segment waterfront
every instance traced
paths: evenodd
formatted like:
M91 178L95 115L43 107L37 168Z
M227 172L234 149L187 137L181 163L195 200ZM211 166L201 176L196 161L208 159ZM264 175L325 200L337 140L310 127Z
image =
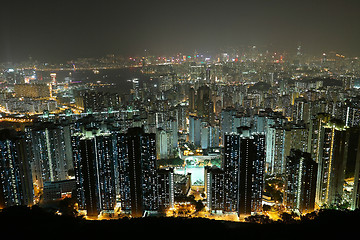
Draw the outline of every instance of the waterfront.
M129 68L107 69L100 69L78 70L58 70L36 71L36 76L38 81L50 81L50 74L55 72L56 76L56 81L59 83L82 84L91 83L97 83L112 84L108 86L101 87L100 91L114 92L122 94L127 94L133 86L131 81L127 81L137 77L139 79L140 87L142 87L144 82L148 84L156 83L155 79L150 78L150 76L142 73L140 68L130 67Z

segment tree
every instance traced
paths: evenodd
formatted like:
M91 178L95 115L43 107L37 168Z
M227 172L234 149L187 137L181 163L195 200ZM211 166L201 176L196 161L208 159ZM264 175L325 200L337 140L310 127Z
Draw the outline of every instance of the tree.
M271 210L271 206L266 204L264 204L263 207L263 211L270 211Z
M282 212L284 213L281 213L280 217L282 222L288 224L295 223L297 220L294 218L299 217L293 212L290 214L286 212Z
M305 222L313 220L318 216L316 211L312 211L314 212L311 212L301 216L300 219L301 217L301 222Z
M250 216L246 218L245 217L245 221L251 223L268 224L274 222L268 217L270 216L264 215L255 214L255 215Z
M75 209L75 200L72 198L65 198L59 202L59 211L65 216L69 216L73 217L76 216L77 213Z
M195 201L195 207L197 212L202 211L205 207L201 200L197 200L199 201Z

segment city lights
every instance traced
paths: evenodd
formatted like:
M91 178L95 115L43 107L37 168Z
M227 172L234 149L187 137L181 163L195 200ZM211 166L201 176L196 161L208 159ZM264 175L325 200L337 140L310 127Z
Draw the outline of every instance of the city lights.
M192 3L185 9L181 4L136 3L95 8L87 4L37 6L37 12L29 2L6 8L2 20L8 27L2 28L0 56L0 218L14 211L14 218L36 221L51 216L56 220L69 218L77 224L120 223L132 224L137 221L157 221L158 226L151 230L162 235L167 222L204 220L208 223L223 224L223 230L265 226L264 235L276 228L281 237L281 226L289 224L298 232L296 223L308 226L317 221L324 222L337 212L360 220L360 61L359 34L355 30L358 3L319 5L324 12L315 12L313 3L270 3L251 3L198 4ZM72 225L56 225L62 235ZM56 29L55 33L45 32L38 29ZM179 227L177 231L186 234L186 230ZM38 213L40 217L27 217ZM213 230L210 224L207 233Z
M191 58L192 64L187 67L188 56L170 64L172 70L157 62L164 58L138 58L147 63L139 69L137 77L124 79L122 83L101 81L70 84L62 81L75 77L72 72L61 79L62 71L50 72L48 79L51 84L38 83L36 78L30 83L16 83L12 91L10 83L5 90L8 95L2 101L0 122L17 131L3 138L15 143L21 139L27 142L28 153L34 152L34 161L32 172L36 176L37 182L25 184L37 189L34 196L26 196L35 203L41 203L41 195L53 196L44 185L53 182L94 181L90 188L80 185L69 185L77 189L77 196L72 196L70 191L61 192L59 199L65 196L76 199L79 213L103 219L125 216L139 216L165 213L169 216L200 216L221 219L229 214L238 214L240 221L250 214L264 214L275 220L284 212L308 213L328 205L346 205L348 209L358 208L357 192L358 172L348 169L342 162L352 162L354 170L360 162L353 157L351 150L338 150L353 145L359 144L360 104L355 83L358 77L350 75L345 68L336 78L331 71L347 57L337 54L326 54L326 68L322 57L311 61L298 52L294 57L281 58L283 62L273 62L276 53L262 53L256 48L252 48L248 59L237 60L228 53L219 54L220 62L203 61L206 55L198 54ZM149 161L143 170L135 168L129 172L140 171L135 175L127 175L129 170L138 160L130 164L129 152L135 145L130 144L128 132L132 129L142 129L144 136L136 140L138 151ZM146 204L134 210L129 199L133 194L131 181L142 181L139 174L145 176L150 185L142 184L148 195L136 200ZM107 71L126 71L91 66L87 69L81 68L80 62L76 73L91 74L95 78L114 74ZM348 172L355 183L341 187L343 176L333 177L343 171ZM217 66L228 66L226 71L240 69L237 81ZM193 196L205 206L200 211L194 209L197 203L185 200ZM87 206L87 192L93 192L92 207ZM280 71L273 69L268 73L269 64L281 64ZM81 168L86 165L94 165L89 175ZM46 106L44 110L34 110L34 102ZM291 82L284 79L294 76L294 70L299 76ZM152 75L149 80L139 76L145 72ZM311 69L313 76L309 72L304 79L301 71ZM277 184L269 184L270 177L276 177ZM164 75L168 70L175 71L172 75ZM259 75L263 81L254 81ZM107 89L119 89L118 93ZM334 171L335 164L340 171ZM14 69L13 74L22 70ZM312 184L304 186L304 181ZM11 123L20 125L12 127ZM33 106L22 109L26 105Z

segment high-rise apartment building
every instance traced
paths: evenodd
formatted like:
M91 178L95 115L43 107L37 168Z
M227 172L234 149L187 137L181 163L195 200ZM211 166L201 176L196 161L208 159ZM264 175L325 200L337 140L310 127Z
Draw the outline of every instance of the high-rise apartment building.
M169 168L171 169L159 169L157 172L157 188L159 205L159 209L162 213L163 212L167 209L175 207L174 206L174 172L173 168Z
M344 176L346 164L345 144L346 130L340 121L329 121L320 124L316 159L318 164L316 202L319 207L320 206L340 203L343 191L344 180Z
M224 211L236 211L240 215L247 215L253 212L258 212L262 211L262 196L264 185L265 155L265 137L261 134L255 134L248 136L242 136L241 134L225 134L224 151L224 161L223 165L224 177Z
M224 172L222 169L215 167L205 167L205 172L204 170L205 175L204 180L205 178L205 190L207 194L207 206L210 212L212 213L217 211L222 212L224 209L224 199L225 189Z
M101 211L108 210L114 210L116 202L116 179L115 166L117 166L116 159L117 161L115 148L114 139L109 133L101 133L98 131L89 129L84 133L75 134L72 138L72 143L75 167L76 184L77 192L77 198L80 209L86 210L88 216L97 216Z
M143 128L129 128L127 134L118 137L122 138L122 143L120 143L118 139L118 144L126 144L122 146L122 151L123 157L119 159L120 196L122 204L122 209L125 211L130 211L132 216L137 217L142 216L145 211L157 211L159 208L157 182L156 159L156 135L144 133Z
M156 137L157 159L166 159L168 158L170 154L169 153L171 150L171 139L169 136L170 134L165 130L161 128L160 128L156 130Z
M37 98L44 98L51 97L51 86L47 84L15 84L14 86L14 90L18 98L22 97Z
M31 159L31 154L29 145L24 135L18 133L13 130L1 130L0 133L0 208L8 207L16 205L33 205L33 196L34 194L29 160Z
M286 163L285 184L285 189L284 200L285 206L292 210L298 210L303 213L313 211L315 206L315 201L317 168L317 164L311 157L310 153L303 152L299 150L292 149L289 157L288 155Z
M224 159L223 163L225 192L224 197L224 210L231 212L237 211L238 207L239 189L240 162L240 134L225 134L224 145Z
M224 136L225 134L229 134L235 132L236 134L236 128L234 128L234 120L236 113L235 109L231 108L226 108L228 109L223 109L221 112L221 138L223 139L222 143L224 144Z
M238 211L239 215L245 215L250 214L253 212L262 212L262 197L264 186L265 157L265 136L261 134L256 134L249 137L242 137L240 141L241 141L240 150L240 162L239 193L239 204Z
M42 189L44 182L60 181L68 179L70 178L69 170L73 170L73 165L71 147L69 144L70 140L70 130L68 125L56 124L48 122L35 125L32 128L28 133L31 139L33 156L34 158L32 163L33 179L34 183Z
M193 143L196 146L201 146L201 118L194 116L190 116L189 119L189 142Z
M267 140L267 148L266 157L269 164L268 172L271 174L284 174L285 172L286 157L289 156L291 148L298 149L305 152L308 150L308 130L305 125L301 124L295 124L290 123L286 124L276 124L268 128L266 140Z
M350 130L347 134L348 150L347 168L345 174L346 178L350 177L354 177L354 183L350 201L351 205L351 209L355 209L360 207L360 129L358 128L350 128Z
M294 122L298 124L302 122L306 123L310 122L310 118L311 114L310 110L311 110L310 105L304 97L299 97L294 100L293 111L292 117Z
M85 110L90 109L94 112L100 112L105 110L106 109L113 108L113 109L117 108L121 101L119 95L116 93L101 92L95 91L86 91L81 94L83 98L83 105Z

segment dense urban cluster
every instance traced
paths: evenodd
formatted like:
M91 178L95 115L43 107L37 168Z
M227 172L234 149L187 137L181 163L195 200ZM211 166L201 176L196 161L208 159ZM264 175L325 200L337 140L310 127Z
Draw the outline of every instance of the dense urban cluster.
M240 50L232 49L212 56L208 53L180 54L173 56L152 56L146 51L143 56L126 58L109 55L101 59L83 58L61 64L40 63L31 59L20 64L2 63L0 75L0 204L1 208L17 205L33 206L71 197L76 203L74 207L77 213L92 217L99 216L113 218L128 216L136 217L157 215L170 216L195 216L235 220L256 214L265 214L275 220L283 213L306 214L322 208L353 209L359 208L360 140L360 60L332 52L316 56L305 55L300 45L294 54L269 52L253 46Z

